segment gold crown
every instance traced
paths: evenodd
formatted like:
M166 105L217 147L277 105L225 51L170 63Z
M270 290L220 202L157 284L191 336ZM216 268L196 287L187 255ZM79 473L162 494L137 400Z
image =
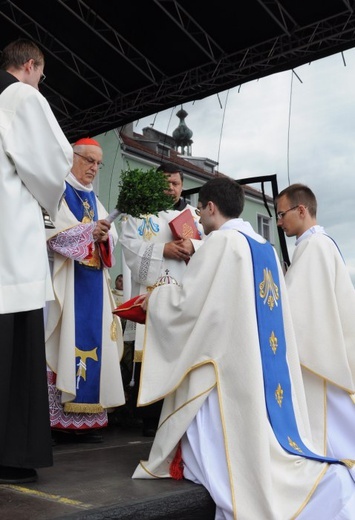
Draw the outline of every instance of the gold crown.
M176 280L176 279L169 275L169 271L167 268L165 271L165 274L158 278L154 285L152 286L147 287L148 291L152 291L155 288L162 285L172 284L173 285L179 285L179 284Z

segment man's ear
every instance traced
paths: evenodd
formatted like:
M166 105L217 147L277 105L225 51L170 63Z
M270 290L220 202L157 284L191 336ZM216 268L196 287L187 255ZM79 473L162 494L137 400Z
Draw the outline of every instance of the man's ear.
M26 72L30 72L34 66L34 59L29 59L28 61L23 64L24 69Z
M307 213L307 209L304 205L300 204L299 207L300 216L303 217L305 217Z
M207 206L208 209L210 214L212 215L216 213L217 207L214 202L210 201L208 201Z

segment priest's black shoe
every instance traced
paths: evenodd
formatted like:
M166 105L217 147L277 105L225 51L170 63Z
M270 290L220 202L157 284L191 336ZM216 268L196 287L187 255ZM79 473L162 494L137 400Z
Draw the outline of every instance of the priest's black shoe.
M28 483L37 481L38 477L37 473L35 469L27 468L19 468L7 466L0 466L0 484L17 484Z

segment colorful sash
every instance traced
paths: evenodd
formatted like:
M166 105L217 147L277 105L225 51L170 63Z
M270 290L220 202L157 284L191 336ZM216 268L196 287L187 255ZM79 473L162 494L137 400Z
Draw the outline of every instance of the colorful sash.
M75 344L76 354L76 397L73 402L65 403L65 412L96 413L103 411L100 403L100 387L101 365L102 337L103 293L103 270L95 267L91 267L75 260L74 265ZM88 222L90 216L92 221L97 221L97 211L96 200L94 192L87 192L76 190L67 184L65 199L70 209L79 222Z
M292 454L323 462L349 465L345 461L341 461L316 454L307 448L300 436L293 407L290 375L286 355L286 343L283 322L282 306L278 270L273 248L268 242L260 243L244 234L250 246L253 262L255 297L260 348L262 363L266 404L269 421L276 437L283 449Z

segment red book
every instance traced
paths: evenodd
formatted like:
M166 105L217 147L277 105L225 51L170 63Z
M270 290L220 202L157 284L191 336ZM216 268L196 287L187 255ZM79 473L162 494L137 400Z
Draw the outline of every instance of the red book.
M194 220L190 210L186 209L175 218L169 222L169 225L173 235L173 239L185 238L196 239L200 239L200 236Z

